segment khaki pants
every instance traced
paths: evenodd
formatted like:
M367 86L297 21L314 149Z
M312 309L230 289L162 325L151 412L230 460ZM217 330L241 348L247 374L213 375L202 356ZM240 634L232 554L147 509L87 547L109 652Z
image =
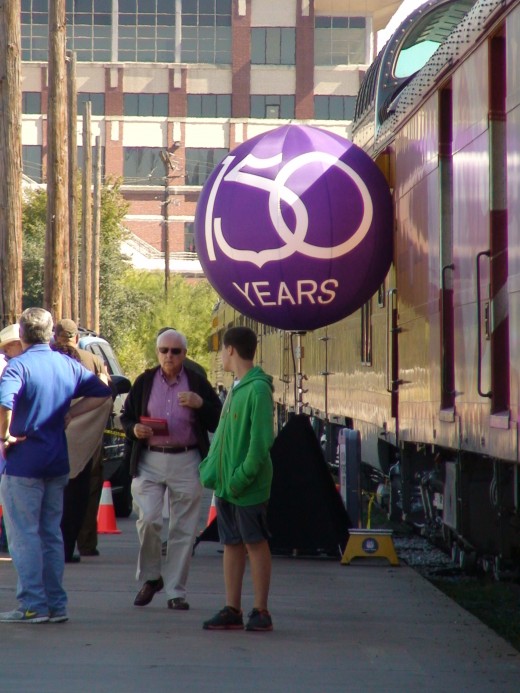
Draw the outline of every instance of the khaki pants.
M139 465L139 476L132 481L132 497L139 514L136 524L140 545L137 566L136 579L141 582L158 579L162 574L168 599L186 596L186 586L199 519L202 488L199 480L198 467L201 460L199 450L190 450L183 453L171 454L149 451L145 451ZM166 489L169 497L169 520L166 558L162 559L161 551L162 543L161 533L163 522L163 503Z

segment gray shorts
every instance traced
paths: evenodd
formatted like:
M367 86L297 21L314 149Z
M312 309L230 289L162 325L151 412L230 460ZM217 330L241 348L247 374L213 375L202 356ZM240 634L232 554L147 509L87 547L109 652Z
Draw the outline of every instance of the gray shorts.
M270 535L267 524L267 503L258 504L249 506L239 506L216 497L217 521L220 543L226 545L253 544L269 539Z

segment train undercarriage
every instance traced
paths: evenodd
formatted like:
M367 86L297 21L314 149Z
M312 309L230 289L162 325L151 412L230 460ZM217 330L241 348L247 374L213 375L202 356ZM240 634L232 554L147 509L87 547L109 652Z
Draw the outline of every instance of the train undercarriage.
M456 452L435 447L408 443L392 451L396 459L386 473L375 476L373 467L367 467L362 479L392 521L407 523L433 543L451 554L452 560L463 570L469 572L479 571L492 574L497 580L520 576L520 543L519 474L517 465L464 452Z

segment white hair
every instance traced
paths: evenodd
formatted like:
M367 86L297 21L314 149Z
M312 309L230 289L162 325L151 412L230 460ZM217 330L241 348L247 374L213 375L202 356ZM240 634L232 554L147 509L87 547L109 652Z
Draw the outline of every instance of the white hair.
M187 350L187 340L184 334L176 330L169 329L162 332L157 336L156 343L156 347L158 347L160 342L164 336L173 336L178 337L182 344L183 348Z

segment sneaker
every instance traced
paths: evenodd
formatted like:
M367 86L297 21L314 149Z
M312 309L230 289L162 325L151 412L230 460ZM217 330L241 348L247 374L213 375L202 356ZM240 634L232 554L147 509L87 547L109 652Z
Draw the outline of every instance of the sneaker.
M212 630L225 630L242 629L244 628L242 612L235 609L229 606L226 606L213 617L203 623L203 629Z
M45 623L49 621L49 616L25 609L24 611L20 610L15 610L8 612L0 613L0 622L11 623L32 623L36 624L41 623Z
M67 613L65 612L51 612L49 619L49 623L60 623L68 621L69 618Z
M264 609L259 610L259 609L254 608L248 615L248 621L245 629L249 631L272 631L273 629L272 619L268 610Z

